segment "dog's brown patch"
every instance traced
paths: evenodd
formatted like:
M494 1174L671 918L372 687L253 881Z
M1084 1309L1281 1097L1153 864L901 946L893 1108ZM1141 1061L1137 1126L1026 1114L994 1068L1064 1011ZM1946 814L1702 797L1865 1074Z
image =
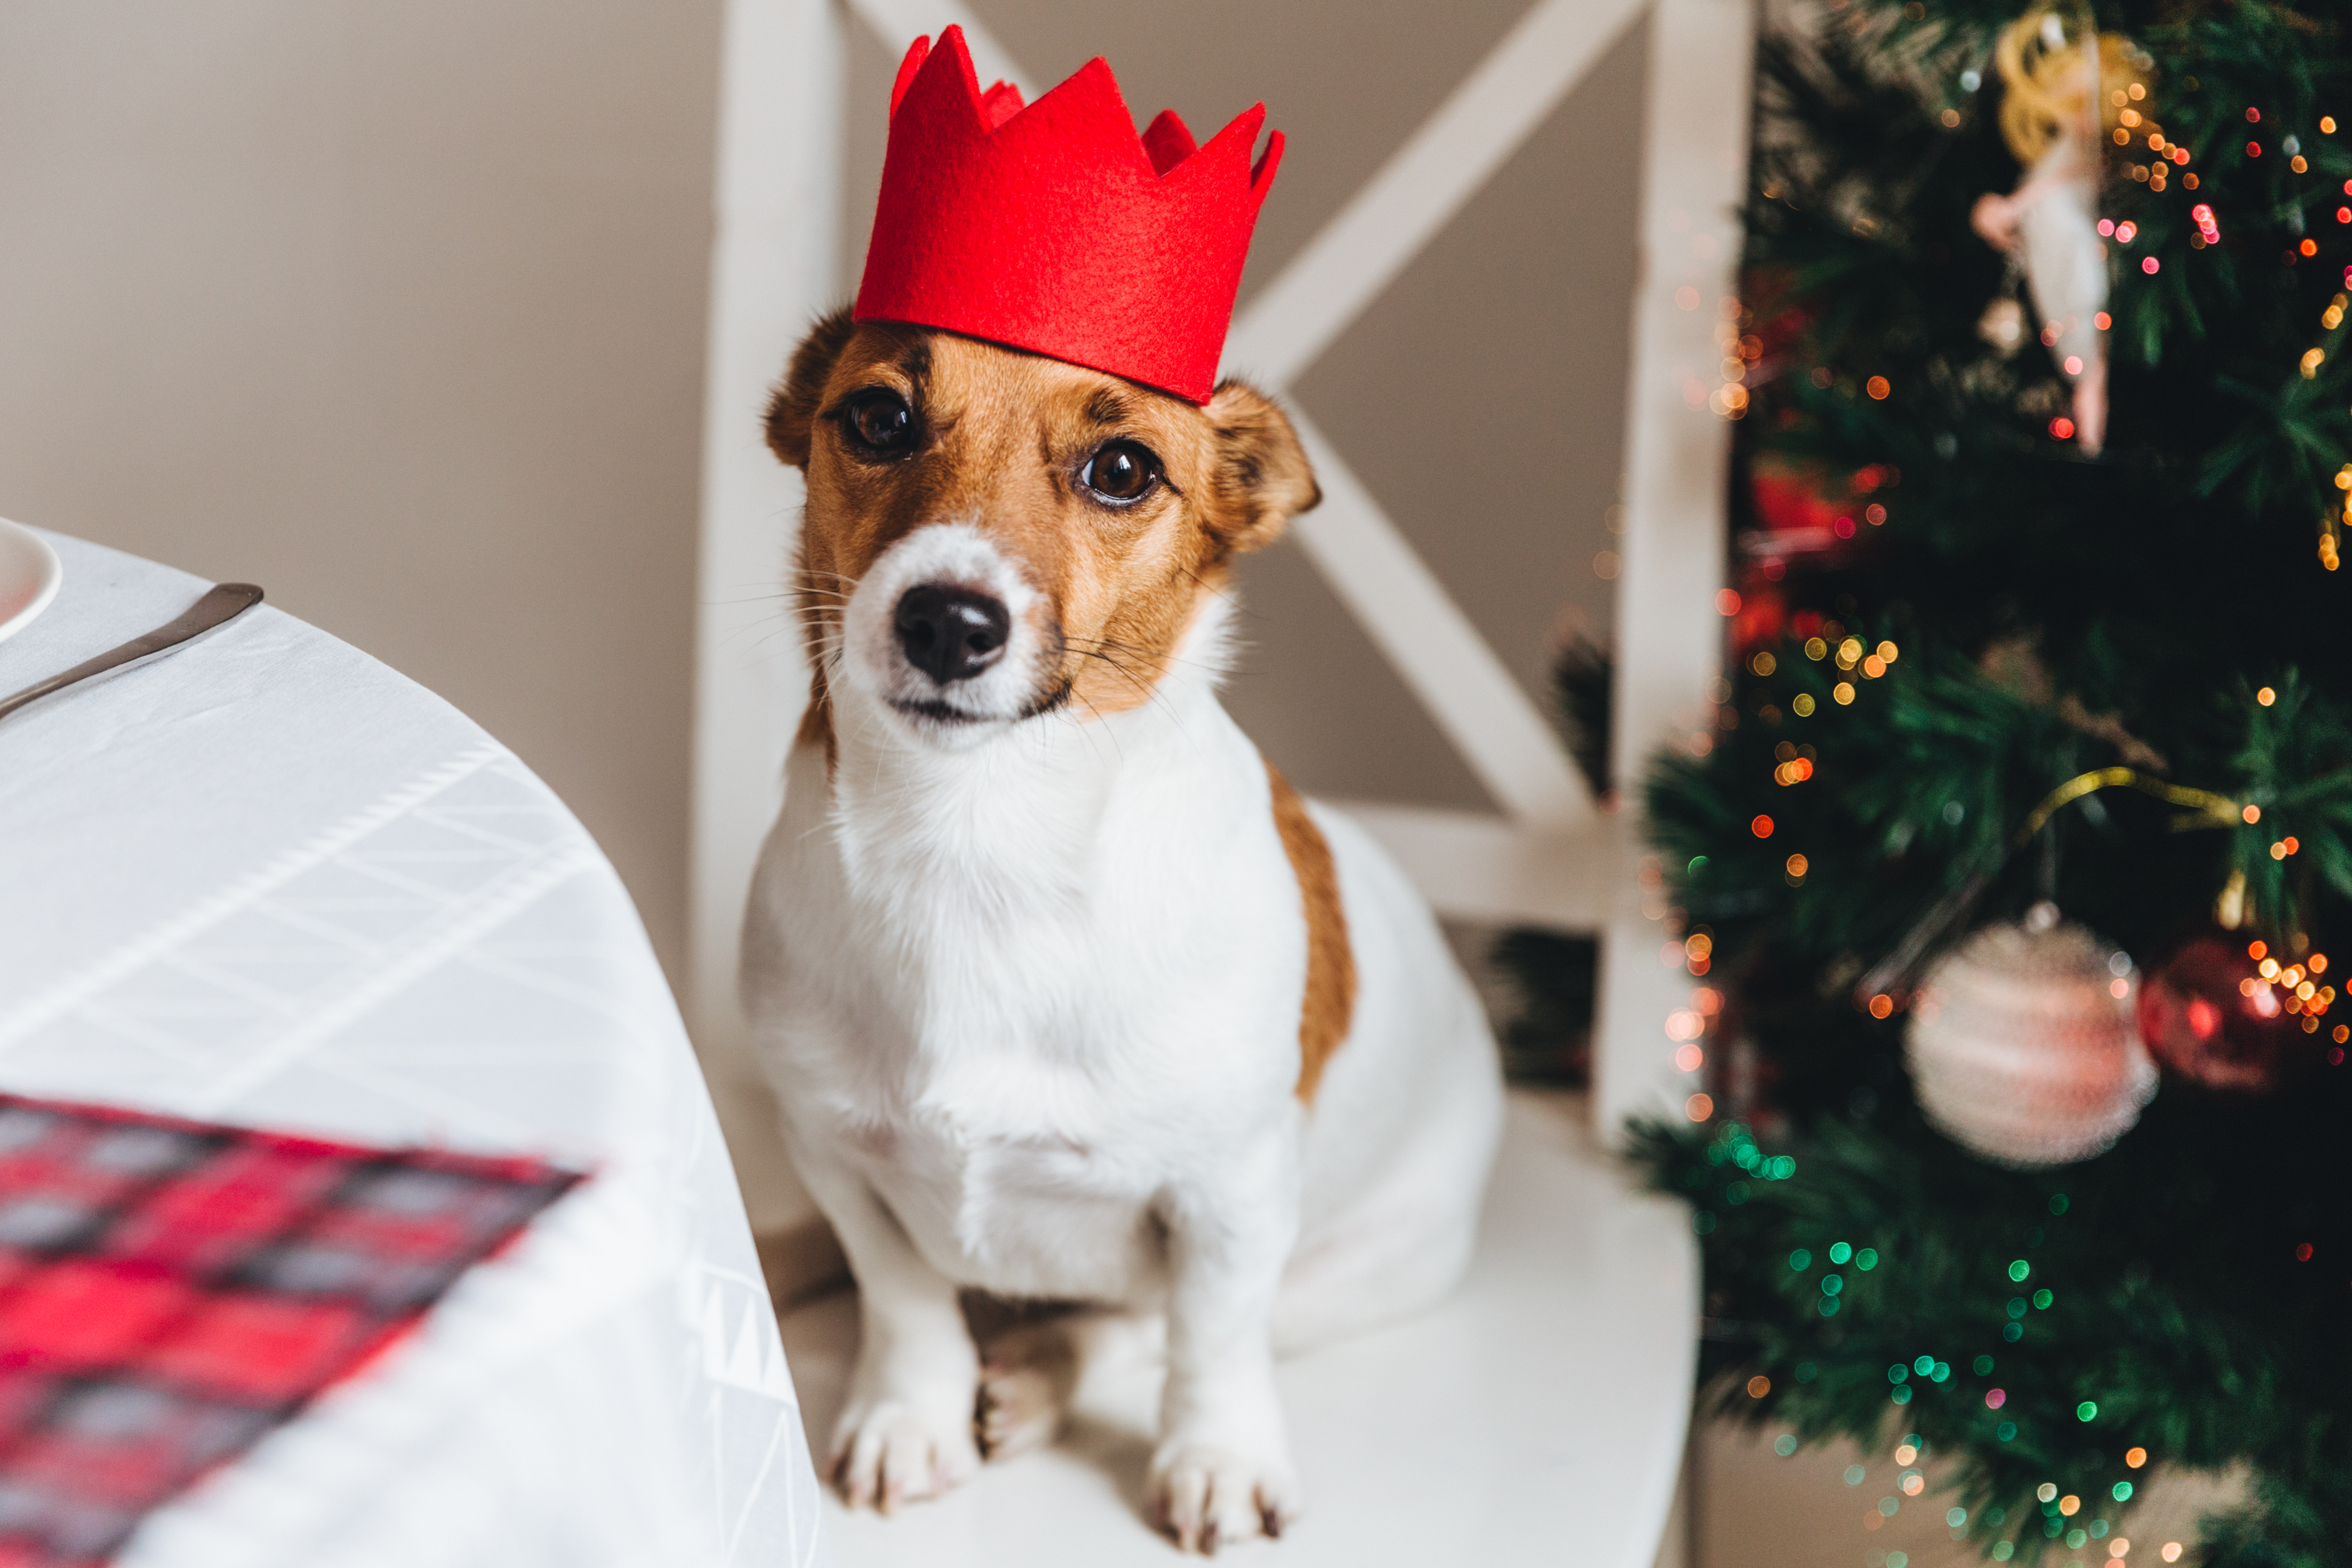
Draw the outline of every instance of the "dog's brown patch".
M1351 1019L1357 979L1334 862L1328 844L1300 795L1270 762L1267 767L1276 828L1300 888L1307 927L1308 960L1299 1029L1301 1061L1295 1093L1301 1102L1311 1103L1326 1064L1346 1038Z
M1040 595L1036 630L1063 657L1040 680L1037 712L1068 702L1080 718L1135 708L1149 700L1202 603L1227 580L1233 556L1275 539L1288 517L1320 499L1305 455L1286 419L1271 401L1242 382L1223 382L1205 409L1097 371L942 331L890 323L852 322L843 311L820 322L798 350L768 412L765 434L773 452L808 476L797 585L814 653L819 653L848 593L883 550L917 528L950 518L969 520L1018 562ZM920 444L902 460L878 464L848 445L838 418L848 400L869 387L894 391L915 411ZM1166 482L1131 507L1109 507L1089 498L1076 478L1092 455L1112 441L1134 441L1158 456Z

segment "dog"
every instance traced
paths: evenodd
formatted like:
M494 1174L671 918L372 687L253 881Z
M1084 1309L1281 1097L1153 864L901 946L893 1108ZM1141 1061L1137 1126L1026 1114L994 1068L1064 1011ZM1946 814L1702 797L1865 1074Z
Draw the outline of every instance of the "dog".
M1218 705L1233 610L1232 565L1320 499L1303 446L1277 405L1242 382L1223 382L1204 407L1076 365L941 330L849 318L824 319L795 352L766 418L772 450L807 477L796 577L813 674L812 701L787 765L785 805L759 860L746 926L743 993L796 1168L844 1246L860 1292L862 1341L828 1471L847 1503L890 1509L963 1482L982 1461L1051 1437L1062 1387L1029 1353L981 1360L959 1294L1080 1305L1067 1344L1105 1314L1164 1325L1165 1395L1145 1493L1151 1520L1188 1552L1281 1532L1301 1506L1273 1370L1276 1356L1411 1312L1444 1296L1465 1269L1501 1121L1498 1056L1481 1007L1417 892L1360 829L1293 791Z

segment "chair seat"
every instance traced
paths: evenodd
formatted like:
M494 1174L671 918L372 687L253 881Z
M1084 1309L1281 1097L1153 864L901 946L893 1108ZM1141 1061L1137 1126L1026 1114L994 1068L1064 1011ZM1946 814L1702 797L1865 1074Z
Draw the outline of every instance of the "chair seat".
M1700 1274L1682 1206L1636 1190L1595 1145L1580 1098L1514 1091L1476 1256L1464 1287L1431 1313L1284 1363L1278 1375L1306 1490L1307 1515L1276 1546L1246 1548L1250 1557L1292 1568L1475 1563L1484 1568L1574 1563L1584 1568L1650 1568L1657 1553L1687 1435ZM848 1511L828 1496L822 1531L835 1568L1169 1568L1173 1550L1140 1521L1142 1485L1158 1399L1158 1374L1140 1366L1083 1386L1074 1416L1056 1446L991 1467L956 1493L887 1519ZM839 1293L792 1312L782 1326L814 1451L823 1456L856 1343L855 1297Z

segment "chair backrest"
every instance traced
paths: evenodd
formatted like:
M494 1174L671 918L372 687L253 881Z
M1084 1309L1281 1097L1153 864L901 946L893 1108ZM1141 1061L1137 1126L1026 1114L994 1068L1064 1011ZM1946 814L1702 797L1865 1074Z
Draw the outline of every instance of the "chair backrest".
M1739 0L1537 0L1314 235L1244 300L1224 361L1274 392L1286 392L1412 264L1631 29L1645 26L1637 267L1633 294L1615 620L1614 767L1623 789L1654 747L1706 733L1720 659L1727 402L1721 332L1732 299L1748 116L1750 12ZM740 1052L732 992L738 928L751 858L775 811L777 779L806 684L779 579L798 482L759 450L754 413L800 330L843 291L839 220L847 25L862 24L891 45L961 24L982 77L1039 86L959 0L850 0L851 24L826 0L730 0L708 378L690 1009L699 1040L720 1071ZM1350 455L1293 405L1326 497L1293 530L1305 556L1498 810L1470 811L1367 800L1343 800L1397 855L1443 915L1474 922L1535 922L1603 937L1601 1015L1596 1030L1597 1113L1612 1127L1631 1111L1681 1113L1693 1083L1674 1067L1671 1017L1689 1005L1690 976L1660 961L1669 934L1644 887L1623 814L1603 814L1527 681L1500 655L1349 462Z

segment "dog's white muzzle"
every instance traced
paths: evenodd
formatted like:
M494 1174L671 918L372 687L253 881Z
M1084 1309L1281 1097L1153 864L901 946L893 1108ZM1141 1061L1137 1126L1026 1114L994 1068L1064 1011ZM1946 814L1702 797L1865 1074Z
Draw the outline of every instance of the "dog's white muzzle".
M1012 559L980 530L966 523L940 523L919 528L887 549L851 592L843 621L843 678L885 707L913 734L934 745L960 748L1056 704L1053 673L1060 653L1040 595Z

